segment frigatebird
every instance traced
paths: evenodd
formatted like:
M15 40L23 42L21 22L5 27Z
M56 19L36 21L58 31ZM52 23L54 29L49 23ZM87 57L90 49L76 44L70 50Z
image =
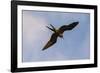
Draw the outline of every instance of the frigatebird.
M54 32L51 37L49 41L47 43L42 50L44 50L48 48L57 42L57 39L58 37L63 38L63 32L66 31L71 30L78 24L80 23L78 22L74 22L68 25L64 25L59 28L60 29L55 29L55 27L54 26L50 24L50 26L53 28L51 28L47 26L47 28Z

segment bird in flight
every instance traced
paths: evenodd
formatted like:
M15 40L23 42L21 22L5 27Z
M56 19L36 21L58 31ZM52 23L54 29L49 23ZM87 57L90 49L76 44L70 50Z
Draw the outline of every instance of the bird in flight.
M79 24L79 22L74 22L68 25L64 25L59 28L60 29L55 29L55 27L54 26L50 24L50 26L53 28L51 28L47 26L47 28L54 32L51 36L50 40L49 40L42 50L46 50L47 49L53 45L57 42L57 39L58 37L63 38L63 35L64 31L68 31L73 29L75 26Z

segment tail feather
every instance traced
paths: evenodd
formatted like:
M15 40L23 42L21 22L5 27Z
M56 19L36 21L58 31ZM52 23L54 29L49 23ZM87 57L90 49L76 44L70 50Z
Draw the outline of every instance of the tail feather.
M55 30L47 26L46 27L52 31L53 31Z
M51 28L47 26L46 27L54 32L56 32L56 31L55 27L51 24L49 25L53 28Z

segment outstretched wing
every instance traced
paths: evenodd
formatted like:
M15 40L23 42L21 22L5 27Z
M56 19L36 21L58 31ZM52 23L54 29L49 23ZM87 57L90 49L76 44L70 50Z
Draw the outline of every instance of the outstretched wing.
M67 30L71 30L78 24L80 23L78 22L74 22L68 25L64 25L59 28L59 33L62 33Z
M47 43L42 50L44 50L50 47L51 46L56 43L58 35L54 33L53 33L50 39Z

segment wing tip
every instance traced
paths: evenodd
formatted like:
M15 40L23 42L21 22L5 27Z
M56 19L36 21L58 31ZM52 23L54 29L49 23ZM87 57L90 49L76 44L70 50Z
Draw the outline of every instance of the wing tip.
M75 27L79 24L78 20L77 22L73 22L72 24L74 28Z
M73 23L77 24L75 25L79 24L79 21Z
M44 51L46 49L44 48L41 50Z
M43 51L48 48L45 47L41 50Z

